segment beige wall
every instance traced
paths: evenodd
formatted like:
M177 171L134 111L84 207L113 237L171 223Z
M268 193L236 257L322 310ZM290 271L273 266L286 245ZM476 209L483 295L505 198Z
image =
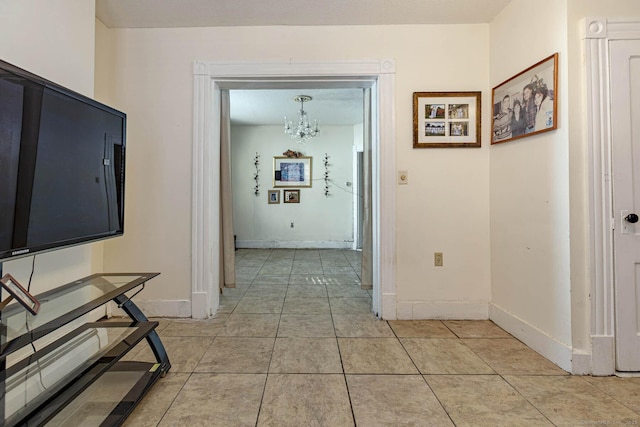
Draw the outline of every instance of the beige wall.
M491 148L490 165L491 217L492 316L504 327L523 339L536 341L532 346L565 368L570 368L571 332L569 222L568 110L566 5L564 1L544 0L533 2L525 0L514 0L491 22L491 85L496 85L554 53L559 52L558 80L558 130L496 145Z
M88 96L93 95L94 69L94 24L95 10L93 1L77 0L6 0L0 6L0 58L6 61ZM37 255L35 270L31 291L35 294L85 276L102 268L101 243L85 245L44 254ZM3 263L4 273L10 273L23 283L27 284L31 268L32 257Z
M397 168L410 171L410 185L397 188L397 225L398 301L410 304L428 302L444 305L463 302L483 306L485 315L490 295L489 268L488 116L483 119L483 149L412 149L412 92L417 91L483 91L483 105L488 108L490 96L488 91L489 25L431 26L275 27L164 29L116 29L98 33L99 37L108 36L115 45L117 67L113 71L117 85L111 98L115 106L128 113L128 135L127 204L125 238L105 242L105 267L109 270L150 270L164 273L137 298L151 300L189 300L191 290L191 209L192 65L194 60L219 61L288 61L292 52L301 52L293 59L318 61L380 58L395 58L396 64ZM445 267L436 268L431 265L435 251L444 253Z
M95 8L93 3L82 0L8 0L2 2L0 17L0 57L6 61L88 96L93 96L94 72L94 24Z
M100 53L95 55L95 78L94 95L95 99L108 105L114 106L112 98L116 91L117 84L115 80L115 74L113 71L117 66L116 59L117 59L115 42L112 37L109 37L109 29L99 20L95 18L95 51Z

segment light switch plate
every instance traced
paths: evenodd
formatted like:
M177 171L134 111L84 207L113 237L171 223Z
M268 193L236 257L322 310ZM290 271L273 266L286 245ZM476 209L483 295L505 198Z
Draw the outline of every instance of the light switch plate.
M443 253L441 252L437 252L435 253L434 254L434 266L439 267L443 266Z

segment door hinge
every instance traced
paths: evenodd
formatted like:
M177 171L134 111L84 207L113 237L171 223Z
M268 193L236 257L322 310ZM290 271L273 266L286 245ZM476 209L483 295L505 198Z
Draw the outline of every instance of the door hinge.
M611 229L614 230L615 230L615 218L611 218L610 220L611 224Z

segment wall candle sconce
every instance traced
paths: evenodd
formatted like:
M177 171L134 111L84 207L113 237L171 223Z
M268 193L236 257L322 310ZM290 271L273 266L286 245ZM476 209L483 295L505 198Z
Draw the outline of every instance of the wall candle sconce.
M324 176L325 185L324 192L325 197L327 197L330 195L329 190L329 165L330 165L328 160L329 158L328 153L325 153L324 160L324 165L325 169Z
M254 160L255 169L254 178L255 181L254 194L257 198L258 197L260 193L259 186L259 174L260 170L259 169L260 157L257 151Z

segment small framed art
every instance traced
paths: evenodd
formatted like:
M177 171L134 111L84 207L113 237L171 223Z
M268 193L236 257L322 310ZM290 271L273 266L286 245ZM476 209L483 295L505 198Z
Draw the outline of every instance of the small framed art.
M271 204L279 204L280 202L280 190L269 190L268 193L268 203Z
M491 144L497 144L557 129L557 74L558 52L520 72L492 89L492 115Z
M481 147L481 92L413 92L413 114L414 148L440 148Z
M300 203L300 190L296 189L294 190L285 189L283 192L284 203Z

